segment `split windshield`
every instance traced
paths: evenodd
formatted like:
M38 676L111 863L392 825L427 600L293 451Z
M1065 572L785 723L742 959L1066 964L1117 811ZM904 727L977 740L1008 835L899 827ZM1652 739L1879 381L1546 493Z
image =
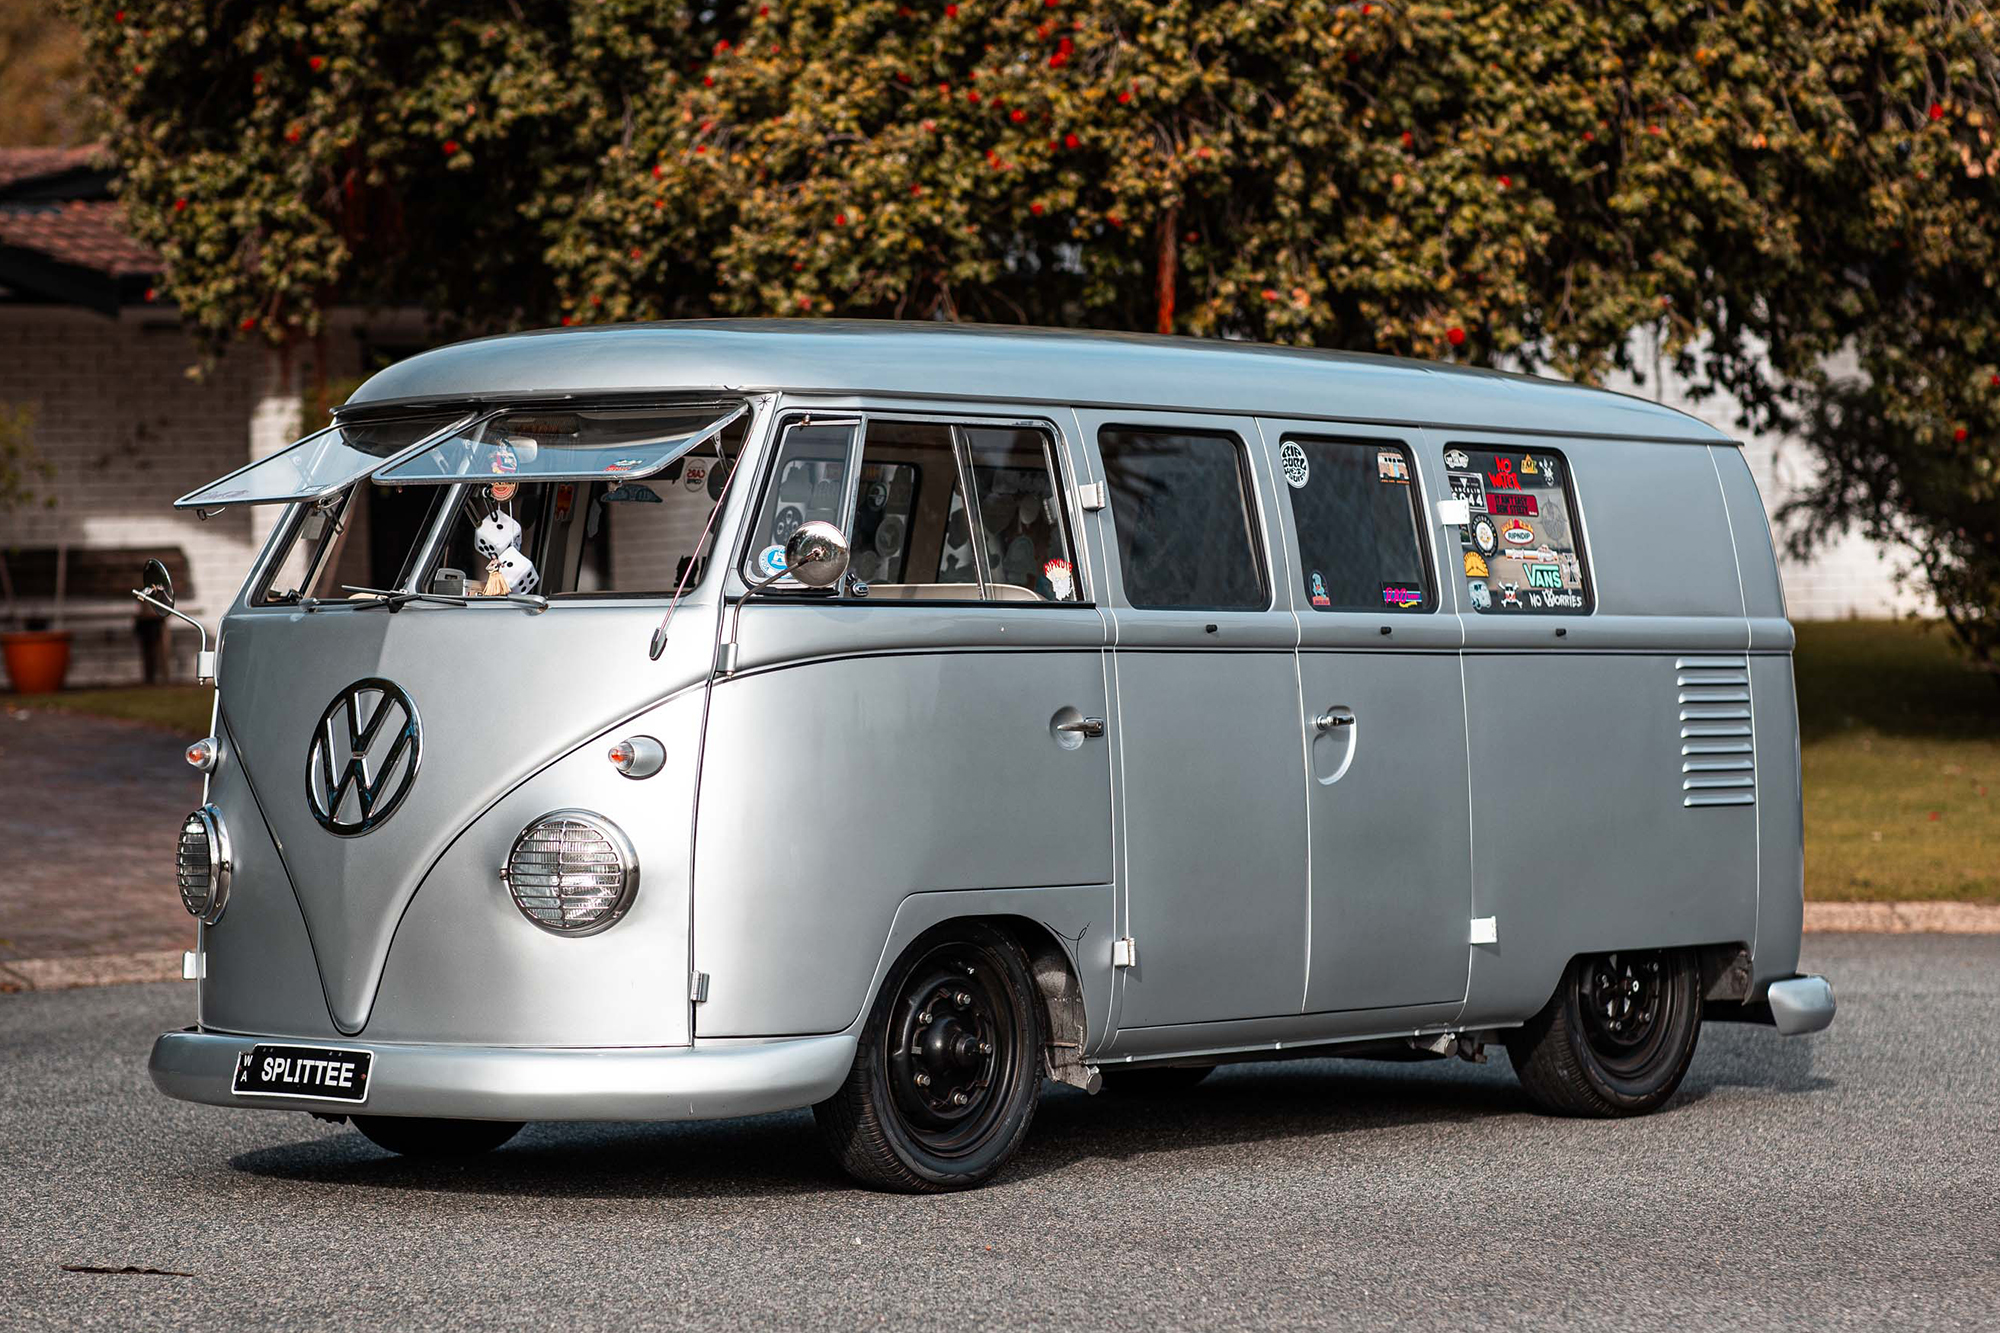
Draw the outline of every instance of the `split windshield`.
M292 514L283 550L252 604L291 604L304 599L368 602L375 594L352 589L408 590L474 599L511 593L551 597L671 597L685 576L688 589L698 586L707 566L704 530L745 435L747 416L738 416L695 454L677 458L638 481L616 472L598 479L385 485L364 481ZM718 467L717 440L725 457Z

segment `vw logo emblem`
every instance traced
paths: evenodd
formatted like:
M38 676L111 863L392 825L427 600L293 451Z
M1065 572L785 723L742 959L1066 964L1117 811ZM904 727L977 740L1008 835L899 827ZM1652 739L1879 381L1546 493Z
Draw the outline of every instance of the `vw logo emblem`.
M318 723L308 754L307 790L309 806L318 822L335 835L351 836L369 832L391 816L416 780L421 754L421 728L416 708L406 692L390 680L367 677L348 686L328 705Z

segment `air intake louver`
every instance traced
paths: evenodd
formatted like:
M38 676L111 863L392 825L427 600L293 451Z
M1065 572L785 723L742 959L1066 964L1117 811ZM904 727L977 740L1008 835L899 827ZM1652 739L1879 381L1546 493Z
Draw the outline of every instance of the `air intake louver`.
M1676 662L1683 807L1701 807L1755 804L1754 721L1747 659L1739 656L1680 657Z

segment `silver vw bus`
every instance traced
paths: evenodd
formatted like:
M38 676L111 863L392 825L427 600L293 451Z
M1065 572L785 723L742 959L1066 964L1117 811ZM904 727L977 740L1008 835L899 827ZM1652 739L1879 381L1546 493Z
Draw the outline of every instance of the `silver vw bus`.
M1796 974L1802 917L1800 780L1788 627L1764 511L1738 446L1697 420L1640 400L1552 382L1420 363L1182 340L921 324L680 323L548 332L449 345L377 373L314 435L178 501L181 506L282 505L272 538L219 627L214 735L191 751L206 791L179 838L179 892L198 923L196 1024L158 1038L150 1073L171 1097L348 1118L385 1149L431 1155L492 1149L529 1120L681 1120L811 1107L833 1156L861 1182L897 1190L947 1190L988 1179L1023 1142L1044 1080L1131 1092L1185 1088L1219 1063L1307 1055L1475 1059L1503 1044L1530 1099L1557 1114L1618 1117L1660 1107L1684 1076L1703 1020L1747 1020L1810 1033L1833 1017L1828 984Z

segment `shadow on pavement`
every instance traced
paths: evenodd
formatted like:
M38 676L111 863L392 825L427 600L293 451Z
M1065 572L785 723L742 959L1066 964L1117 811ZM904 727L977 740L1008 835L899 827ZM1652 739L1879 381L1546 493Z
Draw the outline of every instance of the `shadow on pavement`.
M823 1153L808 1111L729 1121L689 1123L540 1123L492 1155L463 1161L427 1162L389 1156L353 1130L239 1154L229 1164L239 1172L266 1178L383 1189L568 1198L772 1197L843 1193L853 1188ZM1034 1179L1094 1159L1123 1162L1192 1149L1312 1139L1420 1125L1463 1124L1534 1113L1497 1047L1489 1064L1384 1065L1358 1061L1312 1060L1227 1067L1191 1091L1149 1098L1055 1088L1045 1093L1026 1143L1002 1180ZM1756 1029L1710 1031L1669 1113L1733 1086L1797 1095L1833 1086L1813 1073L1811 1044Z

